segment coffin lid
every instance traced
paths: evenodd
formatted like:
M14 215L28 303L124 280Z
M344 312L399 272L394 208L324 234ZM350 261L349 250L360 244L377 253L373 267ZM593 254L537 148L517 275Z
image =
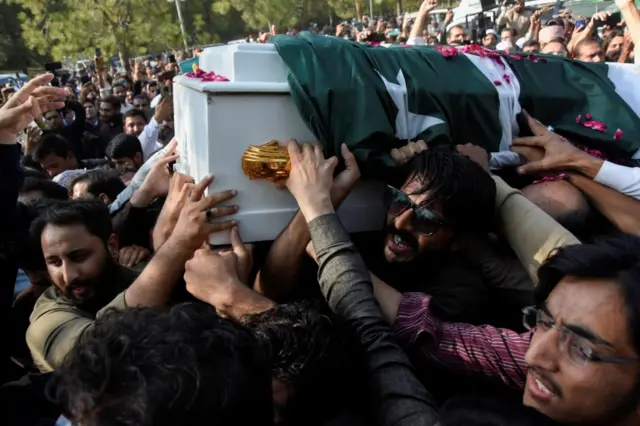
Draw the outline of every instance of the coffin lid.
M287 82L287 71L273 44L244 43L209 47L203 51L199 59L200 68L208 72L212 71L229 79L229 82L202 82L198 79L181 76L176 77L173 83L182 85L203 92L245 93L249 92L256 93L290 93L289 86Z

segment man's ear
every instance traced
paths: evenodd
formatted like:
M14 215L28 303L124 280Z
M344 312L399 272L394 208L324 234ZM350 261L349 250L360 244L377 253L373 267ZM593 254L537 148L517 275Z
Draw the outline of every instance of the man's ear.
M100 193L98 197L105 205L109 205L110 204L110 200L108 196L106 194L102 193Z
M135 164L139 167L143 163L142 154L141 152L136 152L136 153L133 158Z
M119 256L119 244L117 236L115 234L111 234L107 242L107 248L109 252L113 259L118 260Z

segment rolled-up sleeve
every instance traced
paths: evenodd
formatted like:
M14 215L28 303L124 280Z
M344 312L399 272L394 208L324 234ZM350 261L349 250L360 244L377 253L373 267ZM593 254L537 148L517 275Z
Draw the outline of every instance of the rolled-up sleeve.
M394 325L394 330L401 344L408 350L417 350L420 357L418 361L427 366L440 365L452 371L469 374L479 375L499 381L512 388L522 389L526 379L527 365L524 358L530 343L531 333L518 334L514 331L487 326L475 326L468 324L442 322L430 312L430 297L421 293L405 293L402 298Z

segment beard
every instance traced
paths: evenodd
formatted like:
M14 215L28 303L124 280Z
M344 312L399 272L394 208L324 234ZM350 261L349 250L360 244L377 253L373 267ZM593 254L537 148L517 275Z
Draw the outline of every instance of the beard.
M68 284L62 292L65 297L71 300L76 307L94 315L111 301L120 291L117 284L117 278L118 266L112 258L107 256L104 261L97 276L89 278L76 280Z

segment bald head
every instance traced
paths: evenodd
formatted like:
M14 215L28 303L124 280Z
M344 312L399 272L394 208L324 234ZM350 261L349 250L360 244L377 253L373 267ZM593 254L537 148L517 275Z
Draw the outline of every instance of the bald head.
M586 226L589 213L589 205L582 192L567 181L561 180L559 181L544 182L534 185L530 185L521 190L524 196L548 214L568 230L573 232L580 233Z

